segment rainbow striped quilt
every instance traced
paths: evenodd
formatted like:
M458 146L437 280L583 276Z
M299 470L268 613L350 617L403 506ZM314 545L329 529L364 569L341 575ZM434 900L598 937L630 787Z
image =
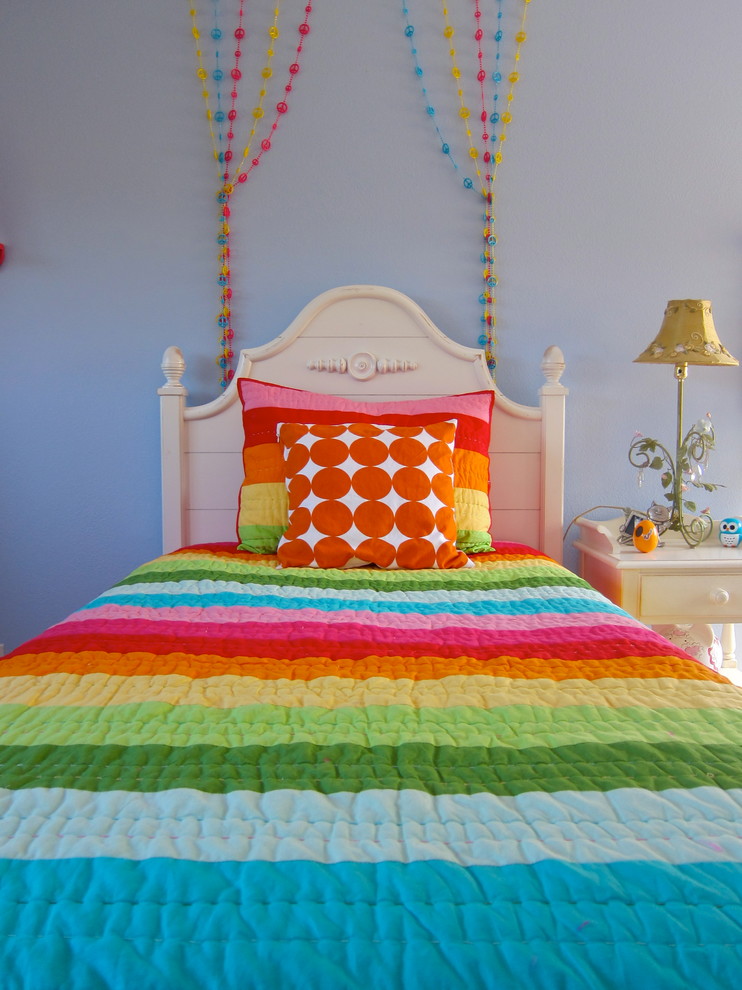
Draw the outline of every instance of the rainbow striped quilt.
M742 979L742 690L691 659L548 558L513 544L502 544L464 571L279 570L274 557L246 554L226 545L187 548L145 564L98 599L0 661L0 985L3 990L196 990L543 988L738 988Z

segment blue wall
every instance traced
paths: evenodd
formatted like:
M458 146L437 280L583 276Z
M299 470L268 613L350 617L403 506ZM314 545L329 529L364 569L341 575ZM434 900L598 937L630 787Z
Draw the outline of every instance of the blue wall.
M0 235L8 255L0 274L1 422L0 435L0 640L9 648L58 620L160 549L157 385L161 353L171 342L182 346L188 361L187 384L196 402L216 394L214 172L197 83L187 3L26 0L5 6L0 23ZM567 355L569 388L567 519L596 503L647 504L656 490L637 492L625 452L635 430L672 439L675 394L671 369L631 363L658 330L667 298L704 297L713 300L717 330L731 352L742 358L742 130L740 126L742 7L737 0L647 0L534 2L531 6L506 155L498 177L500 386L516 400L534 402L542 351L556 341ZM312 29L290 108L268 156L235 202L233 252L238 346L268 341L316 292L355 281L389 284L413 296L453 338L473 345L479 332L479 200L463 190L426 121L402 26L399 0L315 0ZM715 515L742 510L741 370L693 368L686 388L688 418L711 410L718 433L712 476L728 487L708 498ZM428 2L410 4L422 32Z

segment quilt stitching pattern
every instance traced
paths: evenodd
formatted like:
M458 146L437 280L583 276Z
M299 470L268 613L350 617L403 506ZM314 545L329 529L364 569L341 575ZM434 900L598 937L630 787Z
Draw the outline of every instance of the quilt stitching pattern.
M551 560L515 545L502 544L459 572L279 569L275 557L241 553L228 545L193 547L156 559L0 663L0 943L8 986L40 986L56 966L67 965L81 987L389 987L531 986L548 987L735 985L742 957L742 692L630 617Z

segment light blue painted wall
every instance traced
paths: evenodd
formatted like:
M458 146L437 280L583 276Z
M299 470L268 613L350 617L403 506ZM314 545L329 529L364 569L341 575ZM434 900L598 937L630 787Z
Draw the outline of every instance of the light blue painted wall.
M1 411L0 640L9 648L64 616L160 549L157 385L162 350L177 342L188 357L187 385L198 402L215 395L214 170L197 90L186 0L176 3L25 0L5 5L0 20L0 235L8 260L0 271ZM556 341L567 355L569 388L567 519L596 503L648 504L652 491L637 492L625 452L635 429L672 439L675 391L670 370L631 363L656 332L668 297L710 297L721 338L742 358L742 131L740 127L742 7L737 0L534 1L507 151L497 182L500 244L500 387L519 401L534 401L543 349ZM479 332L479 202L463 189L435 142L412 71L398 0L315 0L313 28L291 106L268 157L234 206L235 311L240 346L271 339L315 293L338 284L375 281L413 295L454 339L473 345ZM741 370L692 369L687 389L688 417L712 410L718 436L712 476L728 486L710 499L715 515L742 510Z

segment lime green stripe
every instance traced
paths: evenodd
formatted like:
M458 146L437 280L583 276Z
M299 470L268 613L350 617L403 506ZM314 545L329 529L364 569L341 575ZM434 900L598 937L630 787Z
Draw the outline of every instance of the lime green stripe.
M394 570L387 571L362 568L337 572L312 568L296 568L276 572L276 561L254 561L249 557L232 560L201 556L191 559L185 554L172 558L161 558L136 570L117 585L207 579L259 584L274 584L278 582L283 586L361 589L371 588L385 591L458 590L472 589L483 590L505 588L564 586L588 588L585 581L547 560L499 561L495 558L470 569L418 571Z
M486 552L492 548L492 539L489 532L475 529L467 529L459 528L457 531L456 543L459 548L464 550L468 553L475 553Z
M270 554L275 552L281 537L286 529L286 525L257 525L239 524L238 529L240 540L239 549L261 554Z
M551 747L594 741L609 744L623 740L657 742L673 739L704 745L722 744L742 731L742 712L728 709L666 709L659 711L630 707L617 709L580 705L551 708L528 705L514 705L489 709L462 705L449 708L417 708L407 705L326 708L321 706L286 707L270 704L256 704L224 709L195 705L173 705L161 702L139 702L105 707L0 705L4 745L155 744L182 746L201 743L236 747L258 740L266 746L305 742L327 745L339 743L364 746L395 745L410 739L436 746L500 746L524 749L547 741Z
M281 537L286 529L286 525L275 525L239 523L238 530L240 541L238 549L260 554L270 554L275 553ZM458 528L457 532L456 543L458 547L469 553L485 552L491 549L492 545L490 534L484 530Z
M262 792L281 788L310 789L323 793L356 792L374 788L412 788L433 794L482 793L514 795L530 791L605 791L622 787L640 787L655 791L706 786L728 789L742 786L742 747L730 744L704 748L671 742L662 744L628 743L614 745L582 744L552 750L541 746L520 751L511 749L436 747L424 743L371 747L343 745L323 747L306 743L275 747L251 746L229 749L211 746L138 746L0 747L0 788L61 787L99 792L110 789L154 792L179 787L189 787L209 793L227 793L241 788Z

